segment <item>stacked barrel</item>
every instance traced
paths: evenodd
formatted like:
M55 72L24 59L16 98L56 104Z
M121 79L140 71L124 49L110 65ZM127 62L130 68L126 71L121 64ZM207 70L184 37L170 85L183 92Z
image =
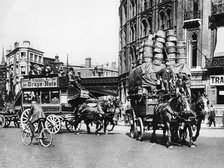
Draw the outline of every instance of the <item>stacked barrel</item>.
M153 64L160 65L164 60L163 52L165 43L165 32L161 30L159 30L155 35L154 49L153 51L154 53Z
M176 62L176 50L177 36L175 34L175 30L168 30L166 36L167 37L166 40L166 47L167 57L168 61L172 64L175 64Z
M177 59L178 63L186 63L187 61L186 52L186 48L185 41L177 41Z
M175 33L175 30L169 30L165 32L165 31L160 30L153 34L149 34L148 38L140 43L136 48L138 57L138 60L142 60L139 62L143 62L150 63L156 65L160 65L164 63L167 60L173 65L177 63L186 63L186 51L185 42L183 41L177 41L177 37Z

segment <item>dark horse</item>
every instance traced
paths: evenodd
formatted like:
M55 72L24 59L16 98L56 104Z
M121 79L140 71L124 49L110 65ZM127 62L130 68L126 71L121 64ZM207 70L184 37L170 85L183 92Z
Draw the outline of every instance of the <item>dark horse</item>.
M87 133L91 133L90 129L89 124L93 124L92 123L96 124L96 129L95 133L98 134L98 133L103 127L103 117L104 113L101 107L99 102L95 99L90 99L88 100L82 104L79 105L75 111L75 115L74 113L76 123L75 121L76 126L75 127L82 121L84 121L86 125L87 129Z
M103 118L104 122L104 133L107 134L107 131L113 131L114 128L117 122L119 113L120 113L120 103L117 102L117 100L103 100L101 103L102 109L104 112ZM110 124L111 125L111 129L108 130L107 128Z
M208 105L209 101L207 99L203 94L202 96L200 96L194 100L192 100L191 106L191 110L193 110L196 114L196 118L195 122L196 128L196 133L192 138L193 141L196 141L200 133L201 125L202 121L205 120L205 115L207 114L208 110Z
M169 148L173 148L171 144L171 136L178 138L178 135L179 123L184 122L185 124L185 119L190 110L187 97L183 95L176 95L175 97L171 98L166 102L162 102L158 104L155 108L153 120L153 126L152 141L155 141L156 136L155 134L159 124L163 124L163 131L164 139L167 131L167 135L166 146ZM193 133L190 133L190 137L192 134ZM191 129L188 130L191 131Z

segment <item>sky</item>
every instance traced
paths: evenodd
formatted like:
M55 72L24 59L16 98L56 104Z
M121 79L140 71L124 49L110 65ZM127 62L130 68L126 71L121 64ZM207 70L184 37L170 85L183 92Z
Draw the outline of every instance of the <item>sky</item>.
M118 9L119 11L120 0L0 0L0 48L8 49L17 41L21 43L24 41L30 41L32 47L44 52L44 56L47 57L53 58L58 54L60 61L67 62L67 54L68 58L69 64L76 65L80 65L85 64L85 58L90 57L92 60L92 64L99 65L114 62L118 62L119 32L119 16Z

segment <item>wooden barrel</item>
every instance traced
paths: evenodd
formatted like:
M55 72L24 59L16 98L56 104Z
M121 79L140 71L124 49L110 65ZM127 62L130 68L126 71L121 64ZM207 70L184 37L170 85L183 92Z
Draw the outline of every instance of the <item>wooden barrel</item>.
M167 48L176 46L174 42L166 42L166 46Z
M153 47L153 42L154 44L153 40L151 40L147 39L144 44L144 47Z
M163 62L163 60L158 59L154 59L153 62L154 65L161 65Z
M147 40L152 41L154 41L152 40L156 37L152 34L150 34L149 33L148 38Z
M160 37L165 39L166 36L165 31L161 30L158 30L156 34L156 36Z
M176 53L176 47L174 46L170 47L168 47L167 50L168 54Z
M175 31L176 30L170 29L172 30L167 30L166 34L167 38L169 36L176 36Z
M163 51L163 49L161 48L154 48L153 52L158 53L162 53Z
M144 49L143 53L144 57L151 57L152 59L153 55L153 48L150 46L146 46L148 47L144 47Z
M167 41L172 42L176 42L177 41L177 37L175 36L171 36L171 35L167 37Z
M162 53L157 53L155 54L154 55L154 59L158 59L163 60L164 57Z
M165 38L158 37L157 39L156 37L156 41L160 42L164 44L165 42Z
M152 57L143 57L143 63L152 63Z
M155 41L154 47L157 48L161 48L161 50L164 46L164 44L158 41Z
M177 52L180 56L181 57L184 55L186 55L186 50L185 41L177 41Z
M177 60L178 63L187 63L187 57L178 57Z
M172 54L168 54L168 59L176 59L176 53L170 53Z

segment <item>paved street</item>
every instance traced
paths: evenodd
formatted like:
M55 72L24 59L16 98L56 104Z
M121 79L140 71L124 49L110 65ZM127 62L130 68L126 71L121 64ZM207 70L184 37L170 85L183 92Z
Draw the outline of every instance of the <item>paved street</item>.
M0 139L0 167L9 168L26 168L30 167L35 168L49 167L60 168L91 168L135 168L141 167L160 168L175 168L173 167L182 168L201 168L210 168L223 167L224 162L223 157L224 146L223 143L224 131L221 127L217 128L203 128L200 137L196 143L197 147L195 148L190 148L186 146L175 146L171 150L160 144L152 143L148 141L150 132L146 132L142 142L132 139L128 136L129 128L126 126L117 126L113 132L107 135L103 135L97 136L93 134L86 134L84 126L82 128L82 132L78 135L62 130L60 134L54 135L53 145L47 148L45 148L35 142L29 146L23 145L20 138L20 129L16 128L13 127L0 129L1 138Z

